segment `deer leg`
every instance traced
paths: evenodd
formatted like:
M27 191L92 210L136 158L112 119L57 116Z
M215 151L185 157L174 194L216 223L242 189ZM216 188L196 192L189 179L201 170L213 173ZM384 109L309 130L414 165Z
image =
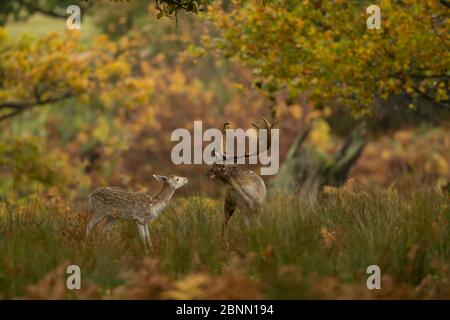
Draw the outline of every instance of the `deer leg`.
M252 221L253 223L253 219L251 219L250 214L248 209L244 209L246 210L242 210L241 212L243 216L244 223L246 228L249 228L251 224Z
M232 196L230 193L227 193L225 198L224 207L224 221L222 227L221 237L223 237L226 229L227 224L229 220L232 216L235 210L237 205Z
M116 219L114 217L110 216L108 216L104 225L103 226L103 233L109 233L112 229L114 223Z
M140 238L144 245L144 249L145 253L148 253L148 250L147 246L146 237L145 225L139 222L136 222L139 233Z
M149 234L149 229L148 225L145 225L145 237L149 248L151 248L152 244L151 246L151 242Z
M85 238L87 239L93 228L105 218L106 217L102 214L98 213L94 213L87 224Z

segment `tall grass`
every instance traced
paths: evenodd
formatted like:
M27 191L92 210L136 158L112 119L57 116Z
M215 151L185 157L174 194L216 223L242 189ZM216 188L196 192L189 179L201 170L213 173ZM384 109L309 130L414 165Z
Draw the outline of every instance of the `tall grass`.
M401 195L394 189L380 191L330 194L324 197L313 208L297 197L271 196L263 213L247 224L238 212L234 215L223 238L221 237L222 217L222 202L199 196L178 199L157 219L149 226L153 246L149 255L158 265L156 273L169 276L177 290L182 290L176 283L198 274L208 275L212 279L217 279L232 271L258 286L260 293L267 298L420 298L424 297L449 298L448 286L450 251L450 202L446 195L424 190L414 193ZM143 251L133 223L119 222L111 234L103 235L99 229L87 243L83 239L87 213L49 208L41 201L31 201L5 206L0 213L0 294L5 298L27 297L28 288L63 264L77 264L82 268L82 280L94 284L100 297L109 298L116 287L130 285L127 273L140 272L149 263ZM366 289L366 268L373 264L380 266L383 277L382 289L374 293ZM148 279L144 277L139 285L145 287Z

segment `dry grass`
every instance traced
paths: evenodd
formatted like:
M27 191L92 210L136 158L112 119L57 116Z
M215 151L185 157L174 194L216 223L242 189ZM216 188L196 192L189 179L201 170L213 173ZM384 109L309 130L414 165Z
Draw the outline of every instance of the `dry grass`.
M202 197L178 198L179 207L173 205L151 224L152 249L149 256L144 255L133 224L120 222L107 238L98 232L87 242L83 241L86 213L74 211L60 200L30 201L17 200L13 205L3 206L0 215L0 293L3 298L54 299L256 299L264 298L287 299L315 298L320 299L407 299L450 298L449 282L450 238L450 204L448 196L428 190L402 195L393 188L384 191L335 193L326 195L314 209L295 197L272 196L265 210L258 220L247 227L238 213L232 219L224 239L220 238L221 218L221 202ZM372 292L366 288L366 267L372 264L379 265L383 274L382 290ZM66 289L66 267L70 264L80 265L82 272L82 291L70 291Z

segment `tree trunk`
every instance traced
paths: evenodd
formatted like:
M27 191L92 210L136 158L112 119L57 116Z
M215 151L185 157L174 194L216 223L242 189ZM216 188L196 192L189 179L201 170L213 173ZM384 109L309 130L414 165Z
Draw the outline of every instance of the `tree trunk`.
M338 187L345 183L347 179L349 171L359 157L366 143L365 138L365 124L361 122L348 136L339 150L334 154L328 154L320 151L311 146L304 143L310 132L310 128L303 130L298 134L281 166L278 175L271 181L270 188L280 192L292 193L294 191L304 198L311 204L315 203L319 193L324 186L333 186Z

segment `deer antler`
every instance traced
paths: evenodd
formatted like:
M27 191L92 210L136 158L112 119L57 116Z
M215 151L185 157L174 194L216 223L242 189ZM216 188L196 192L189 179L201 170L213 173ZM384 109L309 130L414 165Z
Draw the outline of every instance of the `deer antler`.
M229 128L230 124L229 122L225 122L222 129L222 137L223 135L222 144L222 151L223 155L219 154L225 161L225 157L226 141L225 136L226 138L226 130Z
M271 124L264 116L261 116L261 117L264 122L265 126L264 130L265 128L267 131L267 146L265 150L263 151L268 151L271 147L271 131L275 125L276 123L276 119L274 118ZM258 135L258 141L257 152L256 154L258 154L262 152L264 152L260 150L259 132L261 128L257 125L254 123L251 124L256 128ZM255 154L249 155L248 153L247 153L243 156L248 157L249 157Z
M261 129L256 123L252 122L252 125L256 128L258 135L258 141L257 152L252 154L245 153L245 155L241 156L233 156L233 158L228 157L225 152L226 151L223 151L223 154L219 154L222 158L222 159L226 161L226 160L231 159L236 160L243 157L248 158L254 155L257 155L262 152L260 149L259 132ZM262 128L267 130L268 137L266 149L263 151L267 151L270 149L271 145L271 131L276 123L276 121L275 116L272 122L272 125L264 116L260 116L264 122L266 128ZM224 138L226 135L226 129L228 129L230 124L231 123L227 122L223 125L222 131ZM225 149L223 146L223 150L226 150Z
M225 134L226 132L226 128L227 130L230 124L231 123L227 122L225 123L224 124L222 129L222 133Z

